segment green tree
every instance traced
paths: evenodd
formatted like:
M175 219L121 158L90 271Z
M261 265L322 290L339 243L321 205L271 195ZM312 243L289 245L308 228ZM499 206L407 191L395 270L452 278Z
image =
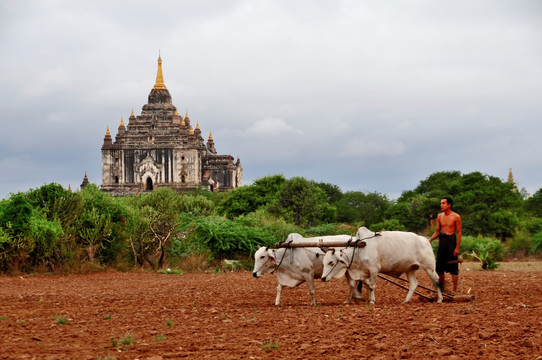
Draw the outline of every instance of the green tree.
M44 213L49 221L59 221L62 228L59 241L53 249L53 259L50 260L51 267L63 264L74 266L78 259L80 245L77 240L79 236L77 226L77 222L81 217L83 205L83 201L81 193L64 189L60 184L52 183L30 191L27 194L27 199L35 209L41 209Z
M328 183L320 182L321 183L317 183L317 184L321 189L325 191L326 195L326 199L329 204L335 204L342 198L343 194L339 187L336 185Z
M18 193L12 195L8 201L2 201L0 208L0 239L0 259L1 265L4 270L15 269L26 271L31 269L31 267L43 264L48 265L51 260L51 256L56 245L62 233L62 229L59 221L55 219L51 221L47 219L45 212L40 209L34 209L24 193Z
M541 188L525 201L525 208L529 213L534 215L537 217L542 218L542 188Z
M168 188L158 188L151 193L143 195L137 201L140 209L138 218L141 222L134 228L142 230L145 226L149 227L144 231L136 235L143 239L140 245L144 247L138 250L153 269L163 268L166 262L166 254L173 238L178 238L183 235L179 229L180 221L179 215L183 210L184 203L181 195Z
M76 228L79 242L87 253L89 261L107 264L115 262L126 246L128 236L127 231L127 225L129 221L129 213L126 207L121 201L102 191L94 184L89 184L81 190L81 195L83 203L80 217L77 221Z
M390 205L390 202L386 196L376 192L365 194L363 192L355 191L350 191L345 193L335 205L337 208L337 220L341 222L350 223L356 222L368 227L375 223L384 221L386 211Z
M522 202L521 195L513 189L513 184L506 183L497 178L477 172L462 175L459 171L437 172L424 179L417 188L411 191L405 191L387 213L388 217L397 219L411 231L422 232L434 220L440 211L440 199L447 196L451 197L454 201L453 210L459 213L462 217L463 233L473 235L497 236L503 239L512 234L519 224L516 214L521 210Z
M253 184L235 189L229 192L225 199L221 201L216 211L222 215L226 215L229 219L233 219L239 216L248 214L268 205L276 200L276 195L286 181L282 174L265 177L255 180Z
M277 200L270 211L279 214L280 214L287 220L292 221L298 226L312 226L324 222L333 222L336 218L336 208L327 203L326 198L326 193L313 181L309 181L302 177L295 177L288 180L279 191L277 195Z

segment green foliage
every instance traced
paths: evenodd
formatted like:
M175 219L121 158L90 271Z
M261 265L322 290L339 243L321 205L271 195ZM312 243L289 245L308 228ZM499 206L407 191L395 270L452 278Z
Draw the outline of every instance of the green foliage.
M342 224L336 223L331 223L327 224L323 224L311 227L306 230L306 236L312 237L330 235L350 235L355 236L358 229L353 226L346 226Z
M30 220L32 216L33 210L32 206L23 193L18 193L11 196L9 200L2 207L2 212L0 215L0 225L9 231L12 235L23 235L27 233L30 227Z
M523 231L519 231L514 234L514 236L508 240L506 244L508 247L508 253L515 256L523 256L527 255L530 251L532 242L532 237L530 234Z
M261 246L273 246L274 243L280 241L292 232L304 234L304 230L294 224L288 222L283 218L269 213L264 209L262 208L254 212L240 217L236 219L236 222L246 226L261 229L264 233L269 234L268 240L263 239L266 242L258 244Z
M31 204L28 200L26 194L19 193L11 196L9 200L3 201L0 206L0 269L5 271L9 269L16 269L24 271L28 270L33 266L49 263L52 259L53 252L63 233L62 227L58 219L48 220L43 210L33 208Z
M272 238L270 234L260 229L250 227L234 221L218 216L210 216L195 219L195 229L190 235L191 241L197 241L203 244L208 248L215 258L223 258L232 259L238 256L249 254L253 254L257 249L258 244L266 243L270 242Z
M81 192L83 203L81 214L76 223L77 234L79 238L79 242L86 252L90 262L113 263L117 258L117 254L124 250L129 234L126 232L129 214L129 211L123 203L107 194L100 191L96 185L90 184L85 187Z
M523 229L529 233L529 234L533 235L541 231L542 231L542 218L538 217L530 216L525 216L521 219L520 224L518 228Z
M532 241L530 252L533 254L538 253L540 254L542 251L542 231L533 236Z
M542 218L542 188L538 190L538 191L525 201L525 209L531 214L539 218Z
M375 232L386 231L407 231L406 227L401 224L397 219L391 219L389 220L385 220L385 221L373 224L370 229Z
M336 218L336 208L329 204L326 200L327 194L313 181L309 181L302 177L295 177L286 181L277 194L277 201L270 209L272 213L279 214L284 217L287 221L291 221L298 226L313 226L325 222L333 222Z
M224 215L230 219L233 219L239 216L248 214L268 205L276 201L276 195L286 181L283 175L274 175L257 179L252 185L240 187L229 192L227 196L220 203L217 209L218 214Z
M454 201L453 210L460 214L462 218L463 233L467 235L474 235L495 236L503 239L512 235L519 224L517 214L521 210L522 202L521 196L517 191L513 191L513 185L502 181L498 178L475 172L464 175L457 171L434 173L420 183L418 187L411 191L405 191L397 201L386 214L388 218L398 219L409 231L420 232L425 231L431 219L435 219L440 210L440 201L443 197L450 196Z
M333 205L337 203L343 196L343 194L338 186L333 184L320 182L321 183L317 183L317 186L321 188L326 194L326 199L328 203Z
M64 325L68 323L67 319L64 317L57 316L56 319L56 323L60 325Z
M462 239L460 251L464 253L465 255L473 257L479 260L483 269L491 270L497 268L499 265L495 262L503 259L504 249L503 245L498 239L482 237L463 236Z
M179 230L179 214L185 210L189 210L190 213L206 214L212 206L208 199L196 196L192 199L185 199L180 195L168 188L159 188L150 193L132 199L131 204L134 208L134 220L130 240L129 240L134 258L138 264L142 265L146 263L154 269L164 268L166 261L166 255L173 239L181 237Z
M503 250L479 239L501 239L509 254L542 254L542 188L530 197L497 178L476 172L465 174L455 171L433 173L414 189L405 191L395 202L381 194L350 191L343 194L338 186L326 183L319 183L300 177L287 178L280 174L260 178L251 185L223 193L200 189L180 194L166 188L159 188L149 194L115 198L91 184L80 191L73 192L53 183L23 193L11 194L9 198L0 201L0 272L57 271L81 271L90 267L101 269L109 265L125 269L133 265L162 269L168 266L186 269L206 269L217 258L237 259L241 265L248 261L258 245L271 246L293 232L308 236L339 234L354 234L359 226L368 226L372 231L395 230L425 233L436 227L434 221L440 210L439 204L442 197L449 196L454 199L454 210L462 216L463 236L462 251L485 260L487 268L503 256Z
M346 223L352 223L357 222L369 228L375 223L384 221L384 216L391 203L386 196L376 192L364 194L363 192L355 191L346 192L334 205L337 207L337 217L338 221Z

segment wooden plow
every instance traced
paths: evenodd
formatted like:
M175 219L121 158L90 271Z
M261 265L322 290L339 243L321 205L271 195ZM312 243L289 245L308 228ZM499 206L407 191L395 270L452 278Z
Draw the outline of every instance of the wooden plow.
M275 248L292 248L315 247L322 249L340 247L364 247L365 243L361 241L324 241L321 238L319 241L307 242L281 242L275 243ZM452 295L442 292L443 300L455 302L464 302L474 300L474 295L467 294L463 294L463 286L460 268L459 277L461 294ZM395 280L397 280L408 283L408 280L399 276L387 274L386 275L378 274L378 277L408 291L409 287ZM426 295L416 290L413 293L429 301L433 301L436 300L437 290L418 284L417 288L420 288L429 292L431 295ZM460 267L463 261L464 260L460 259L458 260L450 261L449 264L458 263Z

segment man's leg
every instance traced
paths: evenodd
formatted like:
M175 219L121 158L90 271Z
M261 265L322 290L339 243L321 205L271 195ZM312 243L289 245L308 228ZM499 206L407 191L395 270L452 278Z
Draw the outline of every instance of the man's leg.
M442 274L438 274L439 280L439 286L441 289L442 292L444 290L445 280L445 275L443 272Z
M452 275L453 290L455 294L457 294L457 290L458 280L459 276L457 275Z

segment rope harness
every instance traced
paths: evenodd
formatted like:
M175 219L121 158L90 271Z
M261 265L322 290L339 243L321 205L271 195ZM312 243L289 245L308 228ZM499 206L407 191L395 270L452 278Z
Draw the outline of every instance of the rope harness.
M374 238L381 235L380 233L375 232L373 235L365 238L353 240L351 237L351 239L347 241L347 247L354 247L352 256L350 259L349 266L348 264L347 269L350 269L354 261L355 256L355 252L358 247L357 244L358 242L369 239ZM323 278L327 278L328 275L332 273L336 266L338 265L339 261L337 261L325 277L324 275ZM342 256L347 257L345 253L341 251Z

